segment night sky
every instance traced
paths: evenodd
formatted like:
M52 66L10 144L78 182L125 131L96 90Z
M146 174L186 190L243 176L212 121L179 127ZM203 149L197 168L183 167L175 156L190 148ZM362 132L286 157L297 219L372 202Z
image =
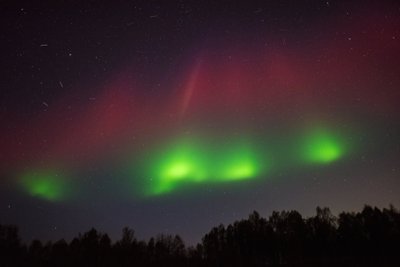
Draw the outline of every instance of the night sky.
M139 238L148 238L159 233L180 234L187 243L194 244L212 227L244 218L255 209L266 217L274 210L295 209L307 216L313 216L316 206L329 206L334 213L359 210L366 204L387 207L391 204L400 207L400 5L397 1L296 1L57 1L1 2L0 7L1 73L0 90L0 223L19 225L23 240L70 238L93 227L118 239L124 225L133 228Z

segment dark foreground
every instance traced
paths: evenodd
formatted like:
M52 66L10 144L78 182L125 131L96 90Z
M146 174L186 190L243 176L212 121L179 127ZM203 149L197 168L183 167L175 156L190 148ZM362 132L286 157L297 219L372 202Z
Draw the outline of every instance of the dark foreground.
M333 216L328 208L317 208L316 217L304 218L296 211L273 212L269 218L263 218L255 211L246 219L234 222L226 227L222 225L215 227L203 237L202 242L195 247L186 247L180 236L160 235L147 241L140 241L135 238L133 230L124 227L121 239L113 243L108 236L93 229L75 238L69 243L64 240L43 243L37 239L30 244L22 244L19 238L17 226L0 225L0 266L158 266L400 266L400 212L393 207L381 209L365 206L361 212L353 213L342 212L338 217Z

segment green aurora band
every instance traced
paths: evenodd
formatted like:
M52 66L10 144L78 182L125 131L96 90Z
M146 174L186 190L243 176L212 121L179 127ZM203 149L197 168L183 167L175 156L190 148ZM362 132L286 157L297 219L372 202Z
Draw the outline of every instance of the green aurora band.
M22 175L20 181L25 191L29 193L31 196L36 197L50 201L59 201L65 199L67 196L68 191L67 184L64 177L56 172L52 171L30 171L32 172L27 172Z
M148 168L148 175L150 181L147 192L148 195L158 195L170 192L182 185L205 183L212 183L247 180L261 176L266 170L267 162L263 162L260 156L251 145L245 142L236 142L232 144L225 143L213 144L192 139L188 140L179 141L161 152L156 153L157 155Z
M146 178L146 182L138 187L141 192L148 196L163 195L174 191L184 186L192 186L198 184L211 184L227 182L236 182L250 180L258 178L264 178L271 173L272 167L277 171L282 172L309 164L315 164L324 165L333 163L344 157L349 150L345 141L348 137L331 130L327 127L314 127L306 129L304 135L288 136L282 136L270 139L282 145L275 145L269 146L254 142L256 138L249 138L244 139L226 137L215 140L203 137L193 138L179 138L165 146L158 146L149 155L150 160L145 163L146 169L141 176ZM292 154L287 154L288 150Z
M282 173L309 164L316 164L323 165L330 164L344 157L349 151L348 143L344 141L350 136L339 134L324 127L306 129L304 135L271 137L263 135L263 139L247 136L243 138L228 136L211 138L202 136L177 138L162 145L155 145L152 149L146 150L139 160L135 160L129 176L136 179L130 179L137 193L141 196L155 196L168 194L183 188L204 184L218 184L254 180L272 175L272 171ZM54 170L26 171L19 180L25 192L34 197L50 201L63 201L71 196L71 185L61 173Z

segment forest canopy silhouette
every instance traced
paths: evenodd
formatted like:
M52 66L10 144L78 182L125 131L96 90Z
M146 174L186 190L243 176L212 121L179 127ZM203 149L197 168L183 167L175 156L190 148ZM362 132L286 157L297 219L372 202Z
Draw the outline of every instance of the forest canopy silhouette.
M226 226L222 224L211 229L196 246L187 246L179 235L169 235L161 234L146 241L137 239L134 230L127 227L123 228L121 239L113 242L106 233L102 233L93 228L68 242L62 239L55 242L34 240L29 245L22 242L18 233L18 227L13 225L0 225L0 266L9 266L399 266L398 247L400 243L400 212L392 206L381 209L366 205L361 212L343 212L336 216L331 213L330 209L317 207L315 216L304 218L298 211L274 211L268 218L264 218L256 211L252 212L247 219L236 221Z

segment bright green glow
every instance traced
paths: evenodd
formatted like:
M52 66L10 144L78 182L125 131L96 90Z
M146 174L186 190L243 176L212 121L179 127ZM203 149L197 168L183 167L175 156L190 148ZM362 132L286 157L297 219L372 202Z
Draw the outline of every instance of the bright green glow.
M162 153L157 153L156 159L152 161L145 176L149 177L148 194L153 195L163 194L174 190L182 185L187 185L199 183L214 183L230 181L237 181L255 178L261 174L261 168L256 154L247 143L239 142L231 145L226 143L212 144L192 139L177 142L173 145L163 149Z
M48 171L43 171L41 172L28 172L24 174L21 178L21 183L25 190L32 196L37 197L51 201L55 201L63 199L66 195L67 190L64 178L63 178L54 172Z
M151 182L150 194L160 194L174 190L179 183L183 183L189 181L201 181L204 177L204 171L205 165L202 151L201 153L200 145L194 142L181 142L166 149L155 161L155 165L150 166L151 170L150 174Z
M164 146L158 145L143 158L143 164L135 167L135 176L145 178L142 180L138 179L136 187L140 194L150 196L167 194L196 184L212 184L245 181L263 177L274 172L281 173L308 164L329 164L341 159L353 150L349 145L350 136L346 131L334 132L327 127L317 126L319 127L308 128L306 132L297 132L287 135L256 135L252 138L225 136L221 138L213 136L209 138L205 137L194 138L194 137L179 139Z
M242 180L252 178L256 176L260 173L260 167L257 161L255 153L251 151L249 147L243 144L234 146L220 156L221 163L219 167L218 173L218 177L225 180Z
M304 156L306 161L318 163L330 163L339 159L344 155L344 145L338 137L333 134L328 132L325 130L317 130L308 135L304 143Z
M183 178L189 174L192 168L192 167L189 163L185 162L178 162L168 167L165 173L166 177L171 177L172 179L177 178Z
M239 180L247 178L250 178L256 174L256 170L252 163L242 163L241 165L235 166L232 167L225 172L225 177L230 180Z

